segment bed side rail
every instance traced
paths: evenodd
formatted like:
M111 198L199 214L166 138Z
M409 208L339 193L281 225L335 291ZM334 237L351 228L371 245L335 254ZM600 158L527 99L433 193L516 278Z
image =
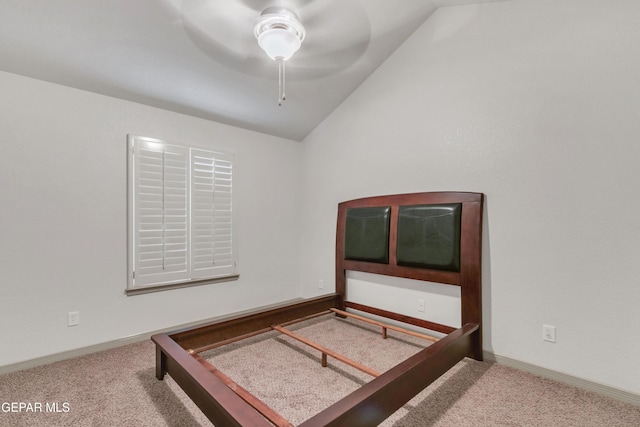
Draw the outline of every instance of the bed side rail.
M156 375L161 374L159 380L166 371L182 389L215 425L234 427L250 426L261 427L274 427L264 417L235 393L219 379L213 375L193 357L165 334L153 335L152 340L156 343L157 361L161 366L156 368Z
M338 305L339 297L338 293L305 300L298 303L289 304L267 310L244 315L181 331L170 332L168 335L185 349L197 349L213 343L219 342L252 333L267 328L275 324L280 324L334 308Z
M301 427L369 427L380 423L425 388L432 383L470 353L479 330L479 325L469 323L451 333L363 386L351 394L299 425Z

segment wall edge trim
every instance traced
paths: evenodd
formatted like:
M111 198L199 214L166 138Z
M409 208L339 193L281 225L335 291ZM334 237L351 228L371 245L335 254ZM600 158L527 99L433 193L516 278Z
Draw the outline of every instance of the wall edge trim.
M516 369L541 377L552 380L584 390L637 406L640 406L640 394L637 394L571 375L538 366L514 359L489 352L484 350L484 360Z

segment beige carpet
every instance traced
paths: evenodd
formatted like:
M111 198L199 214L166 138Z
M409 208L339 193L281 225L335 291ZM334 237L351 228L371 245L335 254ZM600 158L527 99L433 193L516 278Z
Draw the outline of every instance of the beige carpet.
M168 375L163 382L156 380L154 374L154 345L149 341L6 375L0 377L0 426L211 426L209 422ZM392 427L463 426L589 426L640 427L640 408L502 366L465 359L380 425ZM269 333L252 339L242 345L236 344L201 354L209 361L293 423L299 423L369 380L370 376L329 358L329 367L322 369L318 352L277 333ZM330 316L288 328L381 372L419 350L426 342L394 333L385 341L370 327ZM20 404L27 405L19 413Z

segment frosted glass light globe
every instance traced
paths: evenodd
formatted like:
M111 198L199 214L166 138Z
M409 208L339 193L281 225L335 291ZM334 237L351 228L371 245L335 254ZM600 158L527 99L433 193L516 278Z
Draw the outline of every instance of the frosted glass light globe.
M297 35L285 29L276 28L272 28L261 33L258 39L259 46L263 49L270 58L274 60L278 59L283 60L287 60L301 47L301 41Z

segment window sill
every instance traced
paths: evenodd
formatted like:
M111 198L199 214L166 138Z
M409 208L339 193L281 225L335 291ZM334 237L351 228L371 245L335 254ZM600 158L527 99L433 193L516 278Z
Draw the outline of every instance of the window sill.
M129 288L124 291L127 296L132 296L144 294L164 291L184 288L218 283L230 281L234 281L239 279L239 274L216 278L199 280L152 286L148 286L135 288Z

